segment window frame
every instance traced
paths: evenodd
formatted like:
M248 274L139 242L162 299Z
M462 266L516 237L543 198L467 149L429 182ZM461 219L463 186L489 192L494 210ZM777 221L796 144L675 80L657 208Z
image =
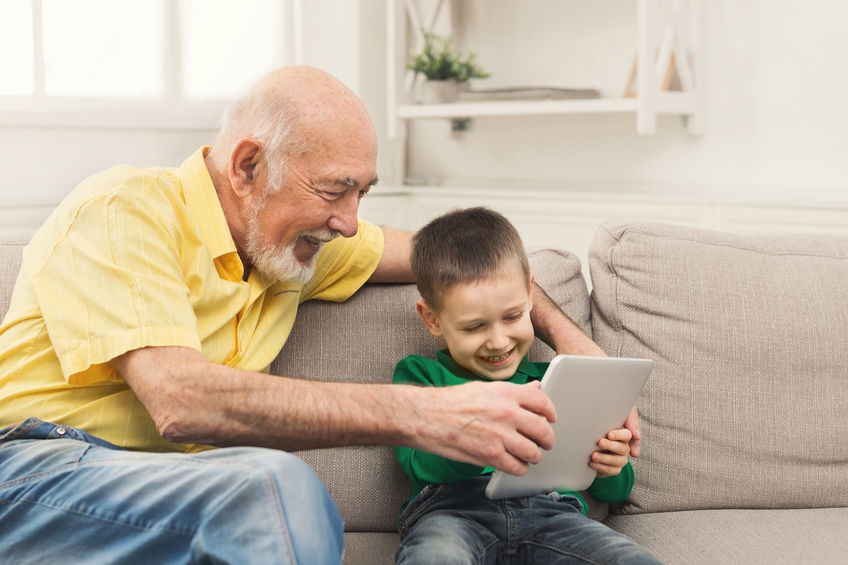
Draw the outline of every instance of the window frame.
M46 95L44 73L42 0L30 0L32 8L33 42L33 93L28 95L0 95L0 126L41 127L68 127L179 130L214 129L219 127L221 115L232 98L188 99L182 91L182 62L179 0L165 0L164 29L163 94L156 97L74 97ZM302 0L276 0L283 5L280 30L283 35L282 50L278 55L280 65L303 63L303 33Z

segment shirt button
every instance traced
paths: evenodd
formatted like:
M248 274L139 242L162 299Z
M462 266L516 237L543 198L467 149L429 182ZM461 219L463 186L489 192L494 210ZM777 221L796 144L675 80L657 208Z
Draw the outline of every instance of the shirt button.
M64 427L60 427L56 429L56 433L59 435L63 435L66 433L66 429Z

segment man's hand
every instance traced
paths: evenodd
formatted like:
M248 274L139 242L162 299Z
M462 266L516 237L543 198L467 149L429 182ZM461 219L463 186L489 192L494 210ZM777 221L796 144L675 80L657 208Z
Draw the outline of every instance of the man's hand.
M482 466L491 466L515 475L525 475L529 464L541 461L544 452L554 445L554 433L549 423L556 421L556 413L552 402L540 389L540 383L535 381L525 385L497 382L476 382L444 388L414 388L415 394L428 395L425 403L417 404L421 427L420 432L410 439L414 447L455 460Z

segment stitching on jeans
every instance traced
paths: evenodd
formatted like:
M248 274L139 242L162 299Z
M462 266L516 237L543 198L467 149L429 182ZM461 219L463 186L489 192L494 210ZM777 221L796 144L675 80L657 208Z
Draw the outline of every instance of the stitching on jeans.
M239 462L238 464L254 467L260 471L264 476L266 485L271 491L271 493L276 502L276 506L278 514L278 519L283 526L282 540L284 545L287 546L292 563L297 563L297 558L289 533L289 526L286 517L286 513L283 507L283 500L282 495L277 487L269 470L262 466L254 464L250 462Z
M78 463L71 463L35 474L17 478L0 484L0 493L8 487L10 488L22 484L65 471L65 470L81 465Z
M140 531L144 531L159 530L186 537L194 537L194 531L183 531L157 525L153 523L142 524L140 523L134 523L124 520L118 520L112 517L81 511L77 508L51 504L42 500L15 500L0 498L0 503L10 504L27 504L33 506L39 506L59 510L66 513L82 516L95 520Z
M27 433L43 422L35 418L29 418L21 423L12 427L2 436L0 436L0 441L4 442L9 441L14 441L17 439L26 439L17 437L23 433ZM8 439L8 437L13 435L13 439Z
M424 501L408 516L402 520L402 525L407 529L413 525L422 515L427 513L432 506L437 502L443 500L447 494L448 488L443 484L438 484L430 496Z
M535 538L528 538L521 543L540 547L554 551L562 555L570 556L581 560L586 563L594 565L602 565L604 562L595 561L584 555L573 551L564 550L560 547Z
M45 478L68 470L72 468L87 467L95 467L122 466L126 464L127 458L119 460L101 460L69 464L36 474L18 478L8 482L0 484L0 502L7 501L17 503L26 503L46 506L112 523L123 524L136 529L158 529L183 533L179 531L166 528L147 528L141 524L134 525L124 521L119 522L111 518L81 512L73 507L66 507L48 504L40 500L16 500L8 498L2 496L2 491L11 489L13 487ZM218 465L222 464L238 467L247 467L261 471L265 476L266 481L270 481L270 472L265 468L251 462L218 460L213 462L181 457L164 457L156 461L167 463L173 463L179 465ZM288 533L288 525L284 518L283 510L279 503L281 496L276 496L278 502L277 506L278 512L283 514L282 523L286 525L284 543L288 548L293 562L297 562ZM271 484L272 493L279 495L279 491ZM195 535L193 530L190 535Z

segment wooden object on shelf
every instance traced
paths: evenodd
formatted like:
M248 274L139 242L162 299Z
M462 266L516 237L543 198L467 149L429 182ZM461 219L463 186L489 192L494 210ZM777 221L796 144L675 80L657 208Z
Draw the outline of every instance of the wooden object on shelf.
M683 90L680 77L678 71L674 53L671 53L668 58L668 62L663 73L659 85L659 92L679 91ZM634 98L637 96L636 81L638 70L638 56L635 56L628 79L623 96L626 98Z

